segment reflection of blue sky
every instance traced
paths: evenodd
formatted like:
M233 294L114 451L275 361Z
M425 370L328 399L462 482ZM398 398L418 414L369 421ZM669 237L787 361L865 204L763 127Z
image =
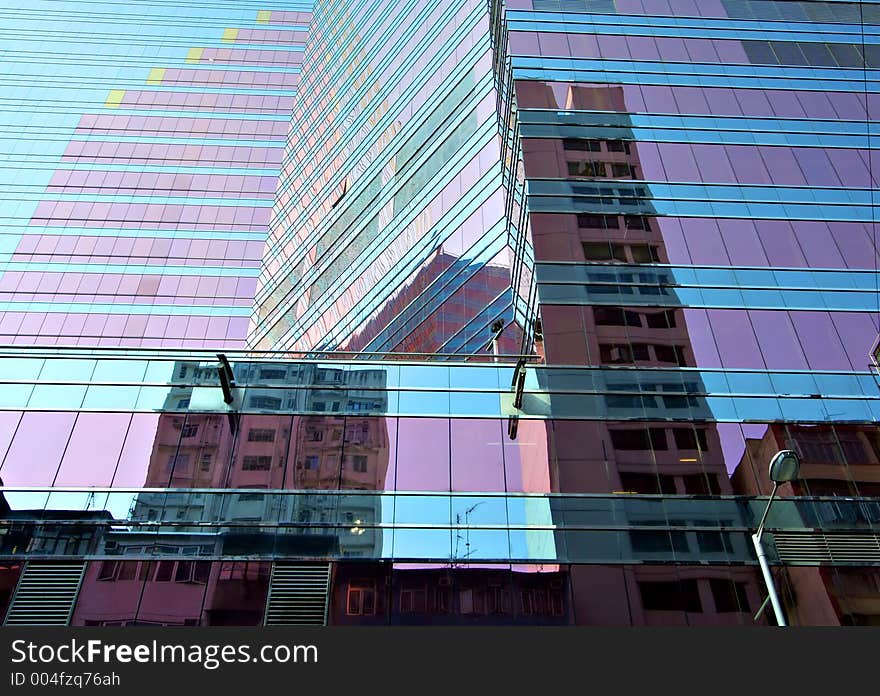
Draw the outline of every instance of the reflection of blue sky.
M461 561L518 560L551 560L557 557L555 536L549 496L504 496L448 495L439 493L435 495L381 495L380 522L386 527L382 535L382 558L449 559Z
M115 519L122 520L127 519L137 497L136 493L127 492L85 491L63 491L43 491L7 491L3 494L13 511L32 510L78 511L86 512L91 511L109 511Z

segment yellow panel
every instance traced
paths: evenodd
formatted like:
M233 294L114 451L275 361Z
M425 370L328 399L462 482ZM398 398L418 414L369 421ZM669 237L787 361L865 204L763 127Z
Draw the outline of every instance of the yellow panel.
M165 68L152 68L147 79L147 85L160 85L164 77L166 70Z
M125 90L111 90L105 102L105 108L118 108L124 99L125 95Z
M263 10L257 12L257 17L256 22L259 24L266 24L270 23L271 15L271 11Z
M239 28L228 28L224 30L221 41L225 43L233 43L237 38L239 32Z
M190 48L186 60L187 63L196 63L200 62L204 52L204 48Z

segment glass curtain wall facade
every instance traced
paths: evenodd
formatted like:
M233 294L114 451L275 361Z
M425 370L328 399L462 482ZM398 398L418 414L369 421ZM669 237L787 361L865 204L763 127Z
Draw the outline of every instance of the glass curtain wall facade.
M0 215L0 309L0 341L6 344L199 347L243 347L310 19L311 2L210 2L188 7L164 0L137 3L36 1L25 8L11 1L0 4L3 21L2 129L4 146L0 169L4 205Z
M653 0L318 1L314 3L238 2L173 9L159 2L126 6L78 2L63 27L41 23L32 11L4 9L21 27L9 101L32 106L25 123L45 151L10 137L35 178L24 195L18 161L4 165L18 207L3 207L9 287L0 357L0 610L12 624L42 611L26 605L28 584L42 572L74 575L72 599L55 621L77 625L437 624L750 625L766 594L749 539L766 505L768 460L779 448L797 449L803 467L768 516L767 548L791 624L855 625L880 623L880 392L872 359L880 323L876 239L877 3ZM96 85L77 114L52 106L52 78L81 68ZM139 37L90 66L83 45L134 28ZM71 55L61 67L43 68L28 53L55 43Z

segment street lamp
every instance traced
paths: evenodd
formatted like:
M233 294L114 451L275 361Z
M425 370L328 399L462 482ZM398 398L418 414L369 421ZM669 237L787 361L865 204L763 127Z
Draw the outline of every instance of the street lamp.
M798 454L792 450L784 450L777 453L771 460L769 468L769 476L774 486L756 532L752 537L753 543L768 592L768 598L773 608L777 624L782 627L787 626L781 605L765 554L762 539L765 523L780 483L789 482L797 478L800 464ZM755 617L760 615L766 605L767 599Z

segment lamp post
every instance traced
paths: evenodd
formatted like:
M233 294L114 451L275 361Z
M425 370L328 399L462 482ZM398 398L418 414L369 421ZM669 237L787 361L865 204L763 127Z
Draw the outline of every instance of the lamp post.
M794 450L784 450L777 453L771 460L769 468L769 474L774 486L756 532L752 537L753 543L768 592L768 598L773 608L777 625L783 627L787 626L783 611L769 567L762 542L765 523L780 483L788 482L797 479L799 471L799 456ZM766 599L758 613L759 616L766 604Z

